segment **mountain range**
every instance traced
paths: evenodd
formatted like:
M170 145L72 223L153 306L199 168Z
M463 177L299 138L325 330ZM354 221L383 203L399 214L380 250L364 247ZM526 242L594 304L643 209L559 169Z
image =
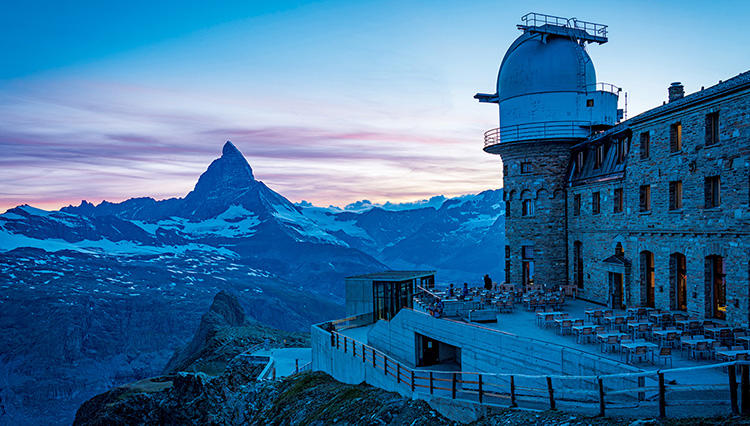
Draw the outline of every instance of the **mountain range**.
M163 200L136 198L117 203L88 203L47 212L24 204L0 215L0 368L0 422L67 423L81 401L102 390L160 372L173 352L185 344L216 293L223 290L233 291L251 319L285 330L306 330L311 323L342 315L344 276L388 269L436 269L440 281L478 281L486 273L500 275L504 240L501 190L493 190L451 199L440 197L410 205L358 203L350 208L317 207L305 202L295 205L254 177L252 168L232 142L225 143L220 158L213 161L187 196Z

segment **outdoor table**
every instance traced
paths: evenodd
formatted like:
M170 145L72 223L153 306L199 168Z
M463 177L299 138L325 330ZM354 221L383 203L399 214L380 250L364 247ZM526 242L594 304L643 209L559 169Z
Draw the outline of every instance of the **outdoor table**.
M708 345L712 344L716 341L712 339L703 338L701 339L683 339L680 341L681 345L681 352L684 347L684 346L688 346L689 349L695 346L699 343L704 342ZM689 351L688 354L690 353Z
M707 338L718 339L719 336L722 330L729 330L731 333L731 329L730 327L720 326L716 326L712 327L704 327L704 334Z
M750 349L750 336L738 336L734 338L736 342L741 342L744 346L746 349Z
M627 327L629 331L633 336L635 339L635 333L638 328L642 325L647 325L650 330L652 328L652 324L648 322L630 322L632 323L627 323Z
M671 333L679 335L679 331L677 330L652 330L652 335L655 339L659 341L659 347L663 346L663 341L666 340L667 336Z
M567 321L571 321L571 326L573 322L578 321L581 319L573 318L561 317L559 318L555 318L554 321L559 329L560 329L560 334L562 334L562 328L563 322Z
M744 354L750 356L750 350L725 350L721 351L717 351L716 354L717 358L721 358L723 360L730 361L734 361L739 354Z
M559 312L555 311L557 312L538 312L536 313L537 323L538 325L542 324L547 316L552 316L553 320L559 317L563 316L567 316L568 314L563 312Z
M651 312L648 316L649 320L661 326L665 324L664 323L672 320L672 316L671 313L667 312Z
M623 323L627 320L628 316L627 315L617 314L619 315L604 316L603 319L605 325L609 326L615 323L616 319L621 318L623 319Z
M652 353L652 363L653 361L653 351L659 347L652 343L644 341L632 341L634 342L621 343L621 348L626 354L626 363L630 363L630 357L631 353L635 351L637 347L645 347L648 352Z
M608 309L605 308L600 308L596 309L589 309L584 311L587 320L590 321L593 316L598 312L602 314Z
M620 341L622 337L626 336L626 334L625 333L617 332L610 332L608 333L600 333L596 335L596 339L600 342L600 350L602 349L604 344L608 341L611 336L617 336L617 341L619 342Z

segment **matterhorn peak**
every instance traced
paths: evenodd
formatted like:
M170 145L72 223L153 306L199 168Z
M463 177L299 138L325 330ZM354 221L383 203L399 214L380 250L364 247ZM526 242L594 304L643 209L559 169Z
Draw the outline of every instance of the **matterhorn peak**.
M225 157L232 157L232 156L244 158L240 152L233 143L229 140L227 140L223 147L222 152L222 158Z

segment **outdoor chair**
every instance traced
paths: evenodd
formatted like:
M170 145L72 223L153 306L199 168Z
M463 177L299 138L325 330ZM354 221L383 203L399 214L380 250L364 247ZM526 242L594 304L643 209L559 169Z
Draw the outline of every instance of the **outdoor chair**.
M618 337L616 336L609 336L607 340L602 342L602 352L610 352L610 347L613 352L619 345Z
M577 320L573 321L573 326L583 326L584 324L584 320L582 319L575 319Z
M572 321L567 319L563 320L560 326L560 333L561 335L570 334L572 331Z
M644 362L648 354L648 349L644 346L636 346L630 357L630 361L632 362L632 357L637 357L639 361L640 362Z
M590 343L590 341L593 335L592 333L592 329L590 328L583 328L577 337L577 343Z
M695 345L695 346L693 350L693 358L697 360L700 354L701 358L702 360L704 355L706 358L710 357L710 352L708 346L706 342L700 342Z
M660 363L661 361L665 367L667 363L668 360L669 362L669 366L671 369L673 360L672 355L672 348L668 347L662 347L659 351L657 356L658 356Z
M625 323L625 318L621 317L616 317L613 322L610 323L612 329L617 329L618 331L622 331L622 328Z
M601 322L603 315L602 311L601 311L598 310L593 312L593 322L596 324L601 324Z
M634 332L634 338L646 338L647 335L649 331L649 328L647 324L640 324Z
M597 325L594 329L594 334L599 334L604 333L605 329L605 327L601 325Z

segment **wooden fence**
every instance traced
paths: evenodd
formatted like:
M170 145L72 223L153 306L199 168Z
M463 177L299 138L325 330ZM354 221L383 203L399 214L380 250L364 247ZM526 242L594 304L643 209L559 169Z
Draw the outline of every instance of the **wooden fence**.
M331 347L378 371L412 394L421 394L433 397L465 400L492 405L545 409L567 408L577 412L586 407L602 416L614 409L625 410L646 409L646 415L658 414L662 417L689 414L701 416L700 406L716 414L717 409L734 414L750 415L750 362L739 361L696 367L592 376L554 375L536 375L430 370L410 367L374 348L336 331L329 331ZM700 378L700 369L726 369L726 383L681 383L682 379L693 373ZM681 381L674 380L679 376Z

